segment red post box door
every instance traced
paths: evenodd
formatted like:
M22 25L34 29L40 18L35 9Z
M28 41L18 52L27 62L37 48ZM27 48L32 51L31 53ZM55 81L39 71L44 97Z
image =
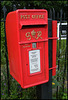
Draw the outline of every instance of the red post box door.
M22 41L24 42L19 42L20 46L21 54L22 70L22 74L24 75L22 75L24 80L23 81L23 85L21 86L25 88L41 84L47 82L48 82L49 78L48 62L48 43L47 34L43 33L46 32L47 28L46 27L48 26L44 25L41 25L40 27L35 25L34 27L32 26L29 27L29 25L27 30L25 26L21 31L20 29L20 39L21 41L24 40Z

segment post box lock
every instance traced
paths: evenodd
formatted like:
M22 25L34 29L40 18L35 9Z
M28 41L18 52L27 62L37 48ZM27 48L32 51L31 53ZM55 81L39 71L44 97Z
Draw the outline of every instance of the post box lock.
M9 61L10 73L17 81L21 86L22 88L26 88L41 84L45 83L49 81L49 72L48 55L48 15L47 10L41 9L42 10L35 9L31 10L29 9L25 10L19 9L18 10L8 13L7 17L6 18L6 33L7 41L8 53Z
M32 43L32 48L36 48L36 43Z

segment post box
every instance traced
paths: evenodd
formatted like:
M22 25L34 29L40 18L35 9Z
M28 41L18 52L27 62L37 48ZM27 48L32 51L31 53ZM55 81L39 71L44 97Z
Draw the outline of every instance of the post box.
M17 81L21 86L22 88L26 88L41 84L45 83L49 81L49 72L48 55L48 15L47 10L39 9L41 10L35 9L29 10L31 9L26 10L18 9L18 10L8 13L7 17L6 18L6 31L7 43L8 53L9 61L10 73Z

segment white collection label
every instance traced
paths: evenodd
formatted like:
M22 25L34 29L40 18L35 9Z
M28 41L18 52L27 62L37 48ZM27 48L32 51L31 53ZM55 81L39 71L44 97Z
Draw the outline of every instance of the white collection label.
M30 73L33 73L41 71L40 70L40 50L31 50L33 51L29 51L29 61Z

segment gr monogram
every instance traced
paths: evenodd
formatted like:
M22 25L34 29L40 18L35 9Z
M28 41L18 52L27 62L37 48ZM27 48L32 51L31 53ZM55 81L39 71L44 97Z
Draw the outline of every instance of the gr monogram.
M41 34L42 36L42 32L40 31L35 32L34 30L32 31L30 32L32 33L28 32L25 34L27 38L27 40L31 40L31 36L36 39L36 40L40 38L41 39L42 39ZM36 35L37 33L37 37ZM30 34L31 34L31 35L30 36Z

